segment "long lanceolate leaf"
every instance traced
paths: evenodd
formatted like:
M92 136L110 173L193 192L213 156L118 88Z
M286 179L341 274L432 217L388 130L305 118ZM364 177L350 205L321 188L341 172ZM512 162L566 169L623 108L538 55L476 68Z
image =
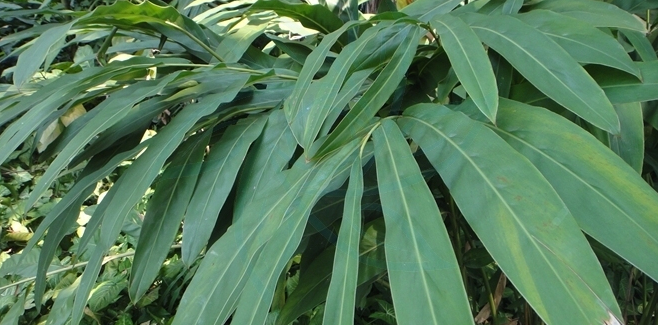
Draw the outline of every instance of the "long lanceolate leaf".
M583 230L656 280L658 280L658 264L646 257L658 254L658 195L633 169L590 134L562 117L541 108L530 106L509 100L501 101L501 123L494 130L517 150L528 158L542 173L555 189L572 213ZM619 238L632 238L632 240L619 240Z
M622 70L634 75L640 78L640 72L637 66L635 65L619 42L602 31L593 27L588 24L577 19L562 15L546 10L537 10L516 16L527 24L534 27L548 36L569 53L577 62L599 64Z
M411 63L418 45L418 39L421 33L421 29L413 24L404 28L408 33L395 52L389 62L380 73L374 82L323 143L314 156L319 158L347 143L358 135L360 131L369 124L376 113L388 99L389 96L393 93L404 76L407 69Z
M255 195L264 185L268 183L270 176L280 173L290 160L296 147L296 142L289 127L282 110L276 110L269 114L267 123L260 137L252 146L250 152L245 159L239 179L236 192L236 196L234 208L234 219L239 218L248 205L252 203Z
M505 58L527 79L541 91L560 104L594 125L613 134L619 133L619 121L612 105L601 89L580 65L559 46L547 36L515 18L507 15L497 16L488 16L476 14L466 14L460 17L465 19L483 42L490 46Z
M354 320L355 300L358 276L359 252L359 246L361 230L361 201L363 194L363 175L361 159L357 158L353 164L350 174L350 180L345 199L345 205L335 253L333 269L323 319L323 324L353 324Z
M166 160L182 141L186 133L198 120L214 111L219 104L232 100L248 79L248 75L236 75L232 82L228 82L224 91L202 98L200 103L188 106L172 120L163 130L156 135L148 149L133 163L112 188L93 214L92 219L102 219L100 242L92 253L89 263L82 276L80 287L75 299L71 324L75 325L79 324L89 294L98 275L103 257L106 252L112 245L119 234L125 218L133 207L139 200L160 171ZM95 229L86 229L92 235ZM85 236L92 236L86 232Z
M93 119L88 122L59 154L56 159L52 162L44 174L36 185L26 203L26 208L30 208L46 190L56 178L58 173L63 169L80 150L99 133L106 129L121 119L133 106L146 97L155 95L159 92L177 75L173 73L161 80L149 82L149 81L133 85L118 92L96 107L99 112Z
M47 56L55 49L51 48L63 40L73 24L73 22L53 27L52 26L39 37L32 46L31 46L19 56L13 77L14 83L17 87L21 87L24 83L30 79L43 63Z
M385 119L373 134L377 167L377 178L384 216L386 223L386 237L385 242L386 260L398 324L415 324L420 320L428 324L473 324L469 306L457 262L439 210L404 137L395 123Z
M14 113L18 114L27 111L24 115L7 127L0 136L0 141L3 145L0 149L0 162L4 162L15 149L25 141L30 134L45 122L50 115L81 92L85 90L102 84L111 79L121 75L138 72L145 72L147 68L170 63L176 64L182 61L178 59L154 59L142 57L138 57L123 61L116 61L101 69L90 69L77 74L64 76L56 81L52 82L30 96L22 97L20 102L15 107ZM0 120L4 120L4 115Z
M614 5L604 2L592 0L550 0L537 3L533 8L540 9L546 9L570 16L579 20L584 21L595 27L610 27L633 30L646 33L645 26L641 21Z
M270 178L268 183L254 197L254 204L248 205L243 214L227 231L222 237L209 248L194 277L183 296L173 325L200 324L223 324L233 312L239 296L263 246L273 235L309 177L311 170L298 168L286 171Z
M621 313L605 276L587 241L569 211L553 188L532 164L486 127L462 114L438 105L424 104L407 109L404 117L399 120L400 126L421 148L450 190L452 196L466 219L499 266L542 319L549 324L599 324L619 322ZM499 112L499 121L503 120Z
M447 14L438 16L430 24L436 28L441 40L441 43L449 58L453 68L462 85L479 108L489 120L495 123L496 114L498 103L498 91L495 77L491 65L482 45L481 42L468 25L458 18Z
M182 259L187 265L191 265L210 237L218 215L232 187L240 167L252 142L256 140L260 134L267 119L265 115L241 120L235 125L228 128L218 143L211 148L210 152L203 165L197 186L187 208L183 233Z
M342 85L352 65L364 49L368 45L374 40L380 44L382 39L376 38L381 25L370 28L363 33L359 39L345 47L333 64L327 75L320 80L313 83L309 92L304 95L309 98L302 99L302 103L310 103L310 106L304 107L297 111L297 115L292 119L291 128L302 147L308 150L318 134L324 122L331 110L337 98ZM403 36L407 36L405 32Z
M163 174L157 185L155 193L149 200L149 205L145 214L131 270L129 293L132 301L136 303L151 285L168 253L171 244L178 231L198 177L204 153L212 132L205 132L189 137L174 153L172 161Z
M321 67L331 48L342 34L349 29L357 25L357 22L351 22L345 24L337 30L325 36L322 41L307 58L304 64L289 100L284 103L284 112L289 123L293 124L298 113L303 105L310 105L310 103L305 103L301 100L306 98L314 76Z
M353 141L325 160L312 167L313 173L293 209L287 213L281 225L276 231L269 242L265 246L241 295L233 321L237 324L264 324L266 320L268 311L272 301L276 284L276 280L279 276L299 245L312 208L327 188L332 186L339 187L344 180L354 157L354 153L359 141ZM336 188L328 188L332 190Z
M120 163L135 155L146 147L146 142L134 148L129 148L135 144L127 141L114 148L109 149L101 153L90 161L82 172L79 179L66 195L48 214L40 224L24 250L22 254L27 254L41 238L48 229L39 257L34 292L34 298L37 308L41 308L41 300L46 287L46 273L58 248L61 241L68 233L80 214L80 206L94 190L98 181L105 177Z

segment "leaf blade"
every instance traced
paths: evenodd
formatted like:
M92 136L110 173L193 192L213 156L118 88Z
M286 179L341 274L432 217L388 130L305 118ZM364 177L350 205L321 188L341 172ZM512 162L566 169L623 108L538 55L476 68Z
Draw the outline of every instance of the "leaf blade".
M401 323L412 323L419 318L437 324L444 320L452 324L473 324L458 265L445 228L441 222L440 213L433 198L402 134L396 125L391 120L385 120L373 133L379 190L387 228L385 241L386 259L397 320ZM440 299L449 295L452 299Z

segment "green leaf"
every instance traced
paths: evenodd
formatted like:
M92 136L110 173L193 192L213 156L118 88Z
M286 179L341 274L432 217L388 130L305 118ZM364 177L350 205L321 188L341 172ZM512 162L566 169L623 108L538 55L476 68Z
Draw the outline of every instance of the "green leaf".
M127 30L141 29L165 35L168 39L173 40L205 57L209 58L209 54L207 50L210 43L205 31L196 23L191 19L183 15L174 8L169 6L159 6L149 1L145 1L138 4L134 4L128 1L118 1L109 6L100 6L89 14L79 19L73 27L82 28L89 27L100 24L105 24Z
M417 17L417 19L423 22L428 22L433 19L436 15L445 14L450 12L462 2L458 0L416 0L399 11L411 17Z
M330 246L316 257L312 255L313 261L307 267L300 271L299 282L293 291L288 296L283 307L276 320L276 325L287 325L294 321L300 316L306 312L311 310L323 302L327 297L327 292L331 275L331 268L336 248L334 246Z
M70 318L76 292L80 282L81 278L77 277L75 281L69 286L59 292L54 300L54 303L49 313L46 325L65 325Z
M441 43L449 58L453 68L462 85L478 107L490 121L495 122L498 103L498 91L495 77L489 60L479 39L469 26L460 19L450 15L440 15L430 22L440 36Z
M53 27L52 25L40 36L36 40L32 45L19 56L14 72L13 77L14 84L19 88L23 86L27 81L31 79L36 72L41 66L48 55L53 51L58 51L59 49L52 48L61 42L66 36L74 22L69 23Z
M557 12L561 14L569 16L588 23L594 27L609 27L634 30L639 32L646 33L645 27L643 23L628 13L611 4L604 2L592 0L547 0L540 2L533 6L533 9L545 9Z
M523 5L524 1L522 0L506 0L503 6L502 11L503 14L517 14Z
M327 8L321 5L311 5L304 3L290 3L277 0L259 0L250 7L249 11L260 11L271 10L281 16L288 17L300 22L304 27L316 30L326 35L336 31L343 26L343 22ZM340 41L338 43L344 43Z
M310 90L314 76L322 66L331 48L345 31L357 25L358 22L351 22L345 24L339 29L330 34L325 36L319 45L313 50L304 63L294 89L288 100L284 102L284 110L286 117L290 124L294 123L295 118L304 105L309 105L309 103L303 103L303 98L308 98L307 94Z
M295 168L270 177L268 182L254 195L253 204L247 206L242 216L209 248L198 269L181 300L173 325L198 324L220 324L225 322L233 312L246 281L264 244L270 239L281 223L287 210L291 208L294 200L310 175L310 169Z
M48 168L34 188L30 196L25 203L26 209L30 209L57 177L59 172L63 169L73 157L99 133L106 129L118 121L136 104L144 98L155 95L161 91L178 74L174 73L160 80L150 81L144 81L121 90L94 108L100 112L83 126L83 127L50 164Z
M376 113L385 103L403 79L406 72L414 56L422 30L414 25L404 27L403 31L408 33L400 44L388 63L365 93L358 101L341 121L335 129L322 144L314 155L315 158L319 158L332 151L336 150L353 139L369 124Z
M137 144L132 141L127 141L101 152L98 156L93 157L81 173L77 181L64 198L57 203L40 224L23 252L29 252L48 229L39 257L34 292L34 298L37 309L40 309L42 300L46 287L46 273L59 247L60 242L68 233L80 215L80 207L96 187L96 183L106 176L120 163L139 153L145 146L146 142L133 148Z
M379 191L386 224L386 260L394 305L398 323L411 324L420 319L430 323L473 324L470 311L459 268L446 230L441 219L441 214L404 137L395 123L390 120L383 120L381 126L376 129L373 134Z
M207 242L210 237L220 211L231 189L251 143L257 139L261 133L266 121L266 117L265 116L242 119L235 125L228 128L218 143L211 147L210 151L202 166L198 182L185 213L185 226L183 230L183 236L182 259L188 266L192 264Z
M597 81L612 103L618 104L647 101L658 99L658 61L652 61L648 62L635 62L639 69L642 76L642 82L633 77L623 74L616 74L612 71L607 70L593 71L591 74Z
M263 33L269 24L269 21L255 21L245 25L234 29L225 35L223 40L220 43L216 52L228 63L238 62L245 52L255 39Z
M218 104L232 100L248 80L248 75L235 75L225 78L227 82L223 91L203 97L199 103L189 105L173 118L171 122L156 135L152 138L152 142L148 149L125 171L100 204L92 216L92 220L102 220L100 242L91 255L89 262L83 274L79 290L75 300L71 325L78 325L81 320L83 311L89 294L96 279L105 253L113 244L121 230L125 218L142 196L160 171L166 160L182 141L187 131L200 119L216 110ZM94 229L86 229L85 237L89 238L93 235Z
M542 32L548 36L559 45L571 56L577 61L583 63L590 63L603 65L625 71L640 78L640 72L618 41L596 28L592 27L588 24L579 20L550 11L544 10L536 10L523 14L517 16L520 20Z
M121 76L131 78L137 78L144 75L148 68L156 66L175 66L188 61L175 58L160 58L156 59L144 57L137 57L122 61L115 61L102 68L91 68L74 75L66 75L47 85L43 88L30 96L22 97L20 102L16 106L15 113L27 111L24 115L7 127L0 137L0 143L4 143L0 150L0 162L4 162L18 146L22 144L30 134L46 121L58 108L88 89L104 84L109 80Z
M504 57L530 82L549 97L594 125L613 134L619 133L619 121L613 107L601 89L580 65L553 41L542 33L516 19L508 15L496 16L489 16L474 14L465 14L460 16L472 25L470 26L482 40Z
M654 48L652 44L645 34L641 32L629 30L621 30L621 31L631 43L642 60L646 62L650 61L654 61L658 60L658 57Z
M127 286L127 282L122 276L107 281L103 281L96 286L92 292L88 302L90 310L93 312L97 312L103 309L112 303L120 297L119 295L123 289Z
M553 188L533 165L485 126L445 107L432 104L420 104L406 110L405 117L398 120L401 126L423 150L428 159L439 173L467 221L502 270L541 318L548 324L599 324L621 320L621 315L614 296L600 265L573 217ZM556 142L555 138L544 136L553 146ZM509 117L503 118L499 111L498 124ZM581 149L568 141L570 147Z
M378 25L367 30L355 41L346 46L339 56L337 57L327 75L320 80L313 83L302 101L303 105L302 109L298 110L296 115L292 117L290 125L294 135L299 141L301 146L308 151L318 134L324 122L333 108L333 104L337 101L338 94L348 74L356 60L361 57L362 51L374 43L381 44L381 37L378 33L382 26ZM407 35L406 31L401 33L399 27L403 24L399 24L392 27L398 27L397 32L391 39L398 41Z
M361 202L363 194L363 174L360 157L353 163L350 175L350 180L345 199L345 205L335 253L334 261L324 314L323 323L328 324L353 324L354 320L355 300L358 276L359 252L359 246L361 230Z
M260 137L253 145L243 164L238 183L234 211L234 218L240 218L248 205L253 203L254 197L267 182L269 178L276 174L281 172L287 165L291 158L296 147L296 142L285 118L283 110L276 110L269 114L267 123Z
M621 127L621 133L618 135L609 135L609 142L610 148L641 175L642 168L644 161L644 123L641 103L629 103L627 104L619 104L614 106L620 119Z
M190 137L174 152L172 161L164 172L149 203L143 222L131 270L129 294L132 302L137 302L146 292L150 288L170 250L171 245L177 233L196 184L204 154L212 132L207 131Z
M324 194L326 189L330 191L339 187L343 183L352 161L359 142L353 141L326 159L311 167L313 172L293 209L285 215L281 224L264 248L258 259L241 295L233 321L237 324L257 324L264 323L271 305L277 279L296 250L301 240L312 208L320 197Z
M25 308L24 308L26 296L25 294L21 294L17 301L15 302L6 314L5 314L0 322L0 325L19 325L19 317L24 314Z
M595 239L611 249L654 279L658 279L658 265L645 257L654 254L658 254L658 222L655 217L658 206L658 195L640 176L636 171L587 132L564 118L541 108L526 105L506 99L501 105L501 122L494 130L517 150L528 158L545 176L570 210L581 228ZM622 240L633 237L632 241Z

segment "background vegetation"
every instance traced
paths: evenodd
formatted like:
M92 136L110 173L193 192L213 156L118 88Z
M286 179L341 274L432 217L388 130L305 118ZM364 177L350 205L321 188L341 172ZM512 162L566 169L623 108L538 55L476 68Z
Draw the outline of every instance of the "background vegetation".
M658 60L656 53L658 2L643 0L593 1L450 0L384 1L177 0L171 1L0 1L0 173L0 324L511 324L658 324L658 197L655 183L658 167Z

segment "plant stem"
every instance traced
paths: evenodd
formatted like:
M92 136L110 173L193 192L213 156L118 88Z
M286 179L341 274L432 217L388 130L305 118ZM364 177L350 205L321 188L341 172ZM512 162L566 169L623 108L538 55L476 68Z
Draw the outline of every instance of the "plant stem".
M495 325L497 324L497 310L493 294L491 287L489 283L489 280L483 267L481 270L483 277L483 281L488 295L488 299L490 307L492 319L492 324Z

